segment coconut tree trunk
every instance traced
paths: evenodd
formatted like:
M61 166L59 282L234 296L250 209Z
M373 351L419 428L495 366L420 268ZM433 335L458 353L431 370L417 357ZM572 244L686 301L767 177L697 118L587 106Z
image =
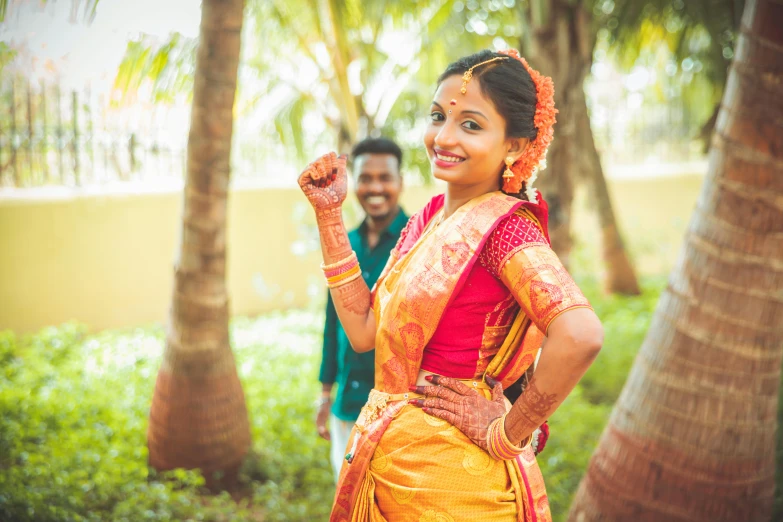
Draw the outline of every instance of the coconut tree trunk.
M250 445L249 423L243 392L230 346L228 329L229 309L225 278L226 254L226 217L234 100L236 90L244 0L203 0L200 36L196 65L180 250L175 269L175 281L164 357L157 379L151 407L148 440L150 465L160 471L175 468L201 469L210 487L232 487L237 471Z
M549 0L531 1L529 13L523 17L531 26L523 29L519 47L532 65L546 75L552 77L555 87L555 102L559 111L555 137L547 155L547 169L540 174L535 186L540 189L550 206L549 232L553 248L565 265L569 266L570 255L574 244L571 232L571 220L574 192L574 174L578 166L575 151L575 127L571 108L574 96L582 89L582 83L589 70L589 64L582 52L573 52L579 40L579 28L571 15L578 9Z
M568 519L575 522L654 521L769 521L773 502L777 403L783 350L783 95L783 3L769 0L750 0L746 3L742 32L737 45L711 149L709 173L690 224L683 251L659 303L651 327L576 496Z
M605 287L608 292L629 295L639 295L641 292L637 277L623 240L615 215L607 183L592 133L584 90L574 97L573 109L576 128L576 138L579 144L578 149L582 157L581 168L590 187L592 202L598 213L604 262L606 271Z
M548 154L548 168L539 178L538 185L550 204L550 233L553 248L567 267L573 244L571 233L571 211L573 203L575 180L580 179L586 180L592 189L594 201L599 213L607 275L606 287L610 292L639 295L639 287L634 269L627 254L617 223L597 150L594 142L585 100L584 81L590 71L596 38L590 6L579 2L563 2L556 0L538 0L531 3L531 12L523 18L531 21L532 30L523 31L521 45L533 62L543 73L552 77L556 87L556 104L559 110L556 137ZM537 19L546 20L546 24L536 25Z

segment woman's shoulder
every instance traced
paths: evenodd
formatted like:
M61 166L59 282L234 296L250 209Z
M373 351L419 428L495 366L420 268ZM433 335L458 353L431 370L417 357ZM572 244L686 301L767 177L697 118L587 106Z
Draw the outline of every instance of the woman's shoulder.
M443 208L444 202L444 194L440 194L433 197L427 202L423 208L413 214L409 219L400 237L400 249L401 253L407 251L420 236L429 222L437 212Z
M498 278L504 264L519 250L536 245L548 247L549 243L539 219L523 206L499 222L497 226L490 234L482 250L481 257L481 263L494 275Z
M419 212L421 215L421 219L424 220L425 224L431 220L434 215L443 208L445 200L445 194L439 194L432 197Z

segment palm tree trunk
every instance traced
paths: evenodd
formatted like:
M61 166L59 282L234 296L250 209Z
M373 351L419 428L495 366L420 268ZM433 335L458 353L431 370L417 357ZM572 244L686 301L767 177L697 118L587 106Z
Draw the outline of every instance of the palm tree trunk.
M201 469L212 488L231 487L237 471L250 445L249 423L243 392L230 346L228 329L229 309L225 278L226 250L226 217L234 100L236 90L244 0L203 0L200 38L197 57L188 155L180 252L175 268L175 280L169 326L162 366L158 374L151 407L148 440L150 465L159 470L178 468Z
M640 293L635 271L626 250L617 224L608 189L593 138L584 93L584 81L590 71L596 38L589 6L548 0L548 6L541 0L530 5L539 5L539 11L548 13L546 24L531 31L523 31L521 46L543 73L552 77L556 87L556 103L559 111L556 137L548 154L548 168L539 178L538 185L550 205L550 234L553 248L567 267L574 242L571 233L571 211L573 203L575 181L579 178L586 179L592 188L602 230L603 247L607 273L606 288L612 292L636 295ZM534 8L528 18L534 20L541 17L533 15Z
M777 404L783 348L783 101L783 4L775 0L749 0L746 4L743 23L711 149L709 172L686 238L685 247L662 296L648 334L577 494L568 520L582 522L645 521L769 521L773 502Z
M569 266L570 255L574 244L571 232L571 220L574 192L574 173L577 166L574 152L575 128L570 107L574 97L582 88L582 83L590 67L582 53L572 52L577 30L569 13L570 7L548 0L530 3L530 11L526 17L530 22L530 28L523 28L523 37L520 41L520 48L531 64L544 74L551 77L556 87L555 100L559 111L555 137L547 155L547 169L540 174L535 186L540 189L550 206L549 231L552 247L565 265Z
M641 291L634 268L627 251L616 219L607 183L592 133L586 100L583 89L574 100L573 107L577 139L583 162L581 167L590 186L593 203L597 210L601 229L603 255L606 272L605 288L608 292L626 295L639 295Z
M343 153L349 153L352 146L356 143L359 132L359 115L361 111L359 105L359 100L351 93L348 76L348 67L351 61L351 53L345 32L346 26L339 21L340 9L337 0L324 0L321 7L325 15L323 32L330 44L332 63L334 70L334 77L330 83L333 96L337 103L340 113L340 125L338 131L338 152Z

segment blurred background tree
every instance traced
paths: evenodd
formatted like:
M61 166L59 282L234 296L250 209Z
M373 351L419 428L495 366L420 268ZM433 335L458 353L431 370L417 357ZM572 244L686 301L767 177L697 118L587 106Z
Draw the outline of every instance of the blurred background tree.
M687 4L677 1L581 1L564 3L547 0L424 1L388 2L278 1L250 2L237 108L239 139L235 145L251 156L258 148L246 142L243 136L276 136L288 157L303 162L313 155L313 146L327 148L330 142L345 153L356 140L384 133L410 148L407 170L429 180L429 169L419 143L425 113L438 73L456 58L482 48L518 46L533 64L555 80L559 120L557 137L548 156L549 170L538 181L550 204L553 246L566 263L573 245L570 219L576 185L588 185L601 228L607 290L636 295L640 287L614 212L590 118L585 83L589 85L596 54L629 72L665 62L675 72L648 82L652 93L663 106L673 94L684 99L685 118L705 136L724 82L740 3L730 1ZM143 36L129 44L114 85L127 96L149 79L155 99L161 102L191 90L193 41L174 33L167 42L154 42ZM681 141L690 142L694 136L685 134Z
M251 444L248 414L229 339L229 302L226 284L226 266L228 194L231 166L230 157L241 35L244 16L244 0L203 0L200 35L193 81L193 96L179 253L175 264L174 285L165 350L153 393L148 431L149 462L156 470L200 469L212 489L236 488L239 470ZM158 53L157 65L167 53Z
M783 70L783 4L766 0L747 0L739 38L712 141L710 170L689 227L684 249L662 296L645 340L571 508L570 521L670 520L767 522L773 510L777 420L783 350L783 302L780 291L783 274L783 204L783 97L779 96Z

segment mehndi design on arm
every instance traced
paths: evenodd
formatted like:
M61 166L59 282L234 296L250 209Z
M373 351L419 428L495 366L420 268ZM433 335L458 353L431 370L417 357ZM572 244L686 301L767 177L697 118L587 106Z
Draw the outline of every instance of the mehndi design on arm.
M341 303L347 311L357 315L366 315L370 309L370 291L367 285L363 279L359 278L349 283L332 290L333 298Z
M533 376L522 395L517 400L508 414L505 423L507 435L512 442L517 443L528 436L546 420L559 402L557 394L549 394L539 389L535 376Z

